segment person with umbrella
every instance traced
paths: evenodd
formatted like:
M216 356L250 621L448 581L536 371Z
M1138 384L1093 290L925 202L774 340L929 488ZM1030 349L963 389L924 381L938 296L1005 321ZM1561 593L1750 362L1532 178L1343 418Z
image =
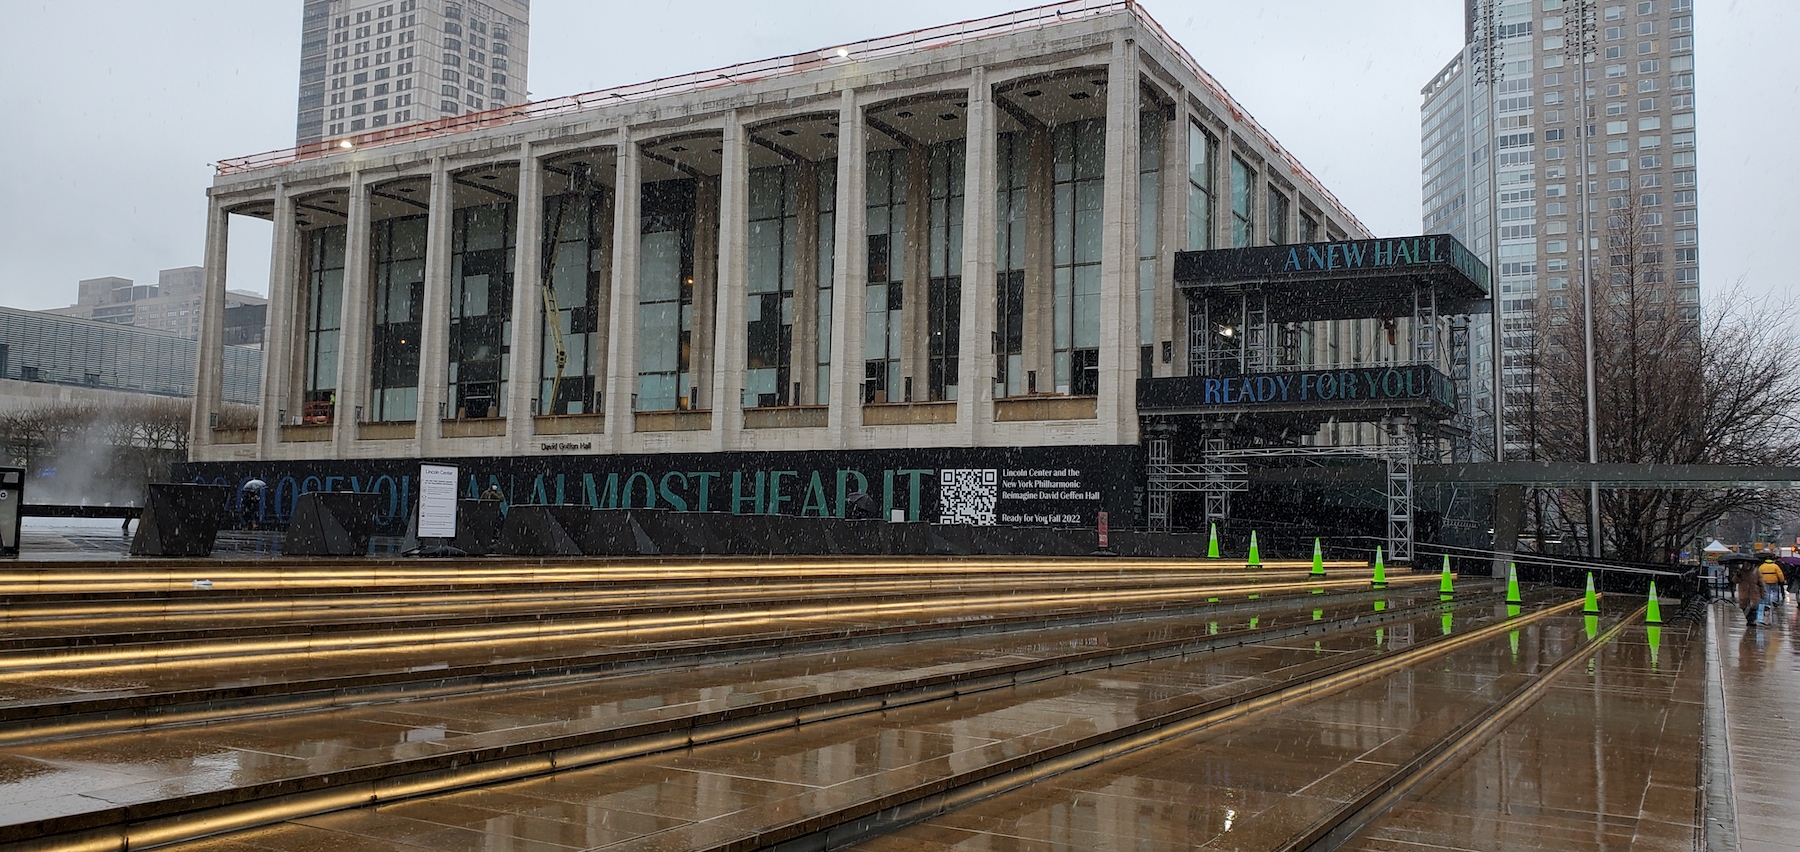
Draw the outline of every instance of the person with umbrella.
M1781 568L1782 572L1787 579L1788 586L1796 592L1800 592L1800 556L1784 556L1776 558L1776 562ZM1783 600L1785 601L1786 593L1784 588Z
M1747 626L1757 626L1762 610L1762 603L1765 593L1760 573L1753 563L1734 563L1731 570L1737 605L1745 616Z

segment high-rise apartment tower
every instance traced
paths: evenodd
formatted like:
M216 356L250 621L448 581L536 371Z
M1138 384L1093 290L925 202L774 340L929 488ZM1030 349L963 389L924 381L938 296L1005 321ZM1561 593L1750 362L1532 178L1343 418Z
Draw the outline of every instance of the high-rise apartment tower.
M296 139L302 145L374 130L522 103L526 100L529 0L304 0Z
M1579 321L1584 269L1595 269L1596 302L1624 277L1653 289L1659 309L1696 320L1700 309L1692 0L1468 0L1464 47L1422 91L1423 231L1453 234L1490 262L1496 275L1495 298L1503 347L1501 377L1508 410L1516 410L1535 390L1528 352L1543 326ZM1493 374L1473 382L1477 434L1493 435ZM1475 363L1489 363L1492 332L1482 328L1475 342ZM1509 457L1524 444L1514 417L1508 416L1505 442Z

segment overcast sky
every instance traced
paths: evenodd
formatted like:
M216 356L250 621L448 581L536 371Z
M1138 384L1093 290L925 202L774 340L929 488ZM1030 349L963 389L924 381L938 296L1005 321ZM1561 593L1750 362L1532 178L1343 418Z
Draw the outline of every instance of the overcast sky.
M213 161L293 144L301 0L1 0L13 39L0 55L0 161L9 164L0 186L0 305L40 309L71 304L78 279L115 275L153 283L158 269L201 263L205 196ZM1144 5L1242 104L1378 234L1419 232L1419 89L1455 54L1462 34L1461 0L1145 0ZM1703 285L1712 293L1742 278L1757 292L1786 292L1790 277L1779 261L1793 240L1792 199L1800 183L1800 60L1790 38L1800 30L1800 4L1789 0L1695 0ZM827 0L684 1L533 0L529 78L532 97L540 99L839 44L1029 6L1032 0L913 0L879 5ZM267 225L233 230L231 287L264 291L268 261Z

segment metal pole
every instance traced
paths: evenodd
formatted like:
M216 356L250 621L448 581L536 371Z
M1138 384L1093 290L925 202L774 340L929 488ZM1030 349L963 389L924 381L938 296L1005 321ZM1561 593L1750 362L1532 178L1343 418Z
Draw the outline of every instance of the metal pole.
M1587 438L1588 462L1595 465L1598 461L1596 374L1594 340L1593 264L1591 259L1592 235L1588 186L1594 170L1588 158L1590 138L1586 101L1588 59L1595 42L1597 15L1591 0L1578 0L1573 9L1576 14L1570 43L1576 53L1575 60L1577 76L1576 101L1579 121L1577 135L1580 158L1578 190L1582 268ZM1598 483L1589 482L1589 555L1598 558L1601 554L1601 524Z
M1470 57L1472 82L1487 85L1485 108L1487 119L1481 142L1487 153L1488 196L1485 209L1489 221L1488 236L1491 310L1490 318L1494 461L1503 461L1505 452L1503 367L1504 355L1502 308L1499 279L1500 269L1498 250L1497 197L1497 163L1493 147L1495 136L1495 88L1503 75L1497 31L1498 24L1496 5L1492 0L1483 0L1479 8L1477 25L1480 33Z

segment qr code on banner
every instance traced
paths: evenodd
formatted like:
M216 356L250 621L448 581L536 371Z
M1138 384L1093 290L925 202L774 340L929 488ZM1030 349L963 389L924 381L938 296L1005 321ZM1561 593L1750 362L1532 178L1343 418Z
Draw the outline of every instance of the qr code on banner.
M998 489L997 469L943 469L940 473L940 523L991 526L997 523L996 508Z

